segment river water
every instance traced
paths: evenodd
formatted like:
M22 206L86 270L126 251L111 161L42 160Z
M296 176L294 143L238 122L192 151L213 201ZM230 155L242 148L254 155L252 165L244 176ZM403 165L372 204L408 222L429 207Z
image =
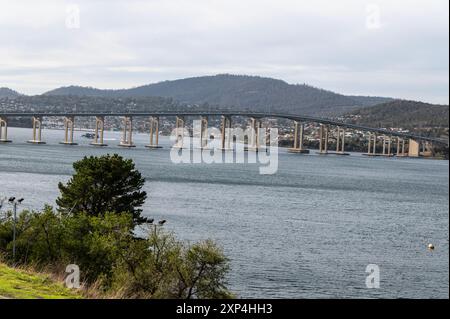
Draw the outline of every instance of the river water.
M289 154L280 149L278 173L271 175L260 175L258 164L172 164L169 155L170 142L168 138L160 138L164 149L149 150L142 147L149 141L146 134L135 134L136 149L124 149L117 146L120 132L106 132L108 148L97 148L87 145L91 141L81 138L81 131L74 134L79 146L57 145L63 136L63 131L43 130L47 145L29 145L24 142L31 137L31 129L9 128L9 136L15 143L0 145L0 197L13 196L26 198L21 208L41 209L45 203L53 204L58 195L57 182L68 180L73 171L71 164L86 155L99 155L113 152L134 160L147 181L145 187L149 197L143 209L146 216L168 220L166 228L183 240L194 241L211 238L220 244L231 261L232 269L229 276L229 286L239 297L288 298L449 298L449 161L416 159L368 158L355 153L348 157ZM380 270L380 289L366 288L366 267L370 264L377 264ZM433 252L427 250L428 242L437 246Z

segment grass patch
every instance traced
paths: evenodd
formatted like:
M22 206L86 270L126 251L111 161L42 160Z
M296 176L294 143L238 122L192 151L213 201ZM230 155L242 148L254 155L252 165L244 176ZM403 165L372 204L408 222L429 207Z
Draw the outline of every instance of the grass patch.
M54 280L50 276L43 274L38 274L18 269L14 269L0 263L0 298L29 299L75 299L82 298L81 294L64 287L63 284Z

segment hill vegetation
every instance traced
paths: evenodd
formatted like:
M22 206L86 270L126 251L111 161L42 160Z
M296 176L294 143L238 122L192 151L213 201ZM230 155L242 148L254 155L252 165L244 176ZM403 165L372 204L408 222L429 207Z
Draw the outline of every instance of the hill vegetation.
M368 108L362 108L346 114L352 117L354 123L378 127L392 127L397 128L399 127L409 129L430 127L443 128L448 127L449 109L449 105L436 105L413 101L399 100L381 104Z
M349 113L344 116L347 122L364 125L372 127L389 128L394 128L411 131L424 136L448 138L449 130L449 105L435 105L414 101L398 100L367 108L362 108Z
M6 98L0 99L0 111L9 112L25 112L29 111L52 112L58 113L65 112L121 112L134 111L136 112L148 110L160 111L175 110L183 107L169 98L151 97L131 98L112 98L100 97L78 96L71 95L67 96L55 96L39 95L37 96L21 96L14 98Z
M392 98L383 97L365 96L347 96L354 100L359 104L364 107L368 107L373 106L384 103L390 102L396 100Z
M4 87L0 87L0 98L14 98L19 96L21 95L17 92L11 89Z
M425 133L431 129L429 133L435 136L443 133L442 128L448 128L448 105L433 105L414 101L394 100L390 98L363 96L347 96L306 85L292 85L280 80L255 76L245 76L225 74L221 75L197 77L146 85L129 89L113 90L105 90L88 87L71 86L59 88L38 96L25 96L8 89L0 90L7 97L0 98L0 111L93 112L134 112L157 111L223 110L288 113L324 117L341 118L354 123L377 127L399 127L413 131ZM20 119L12 118L10 122L12 126L29 126L29 119Z
M307 115L326 116L339 114L363 106L370 106L386 100L382 98L366 97L350 97L304 84L300 85L292 85L280 80L269 78L223 74L223 75L197 77L146 85L130 89L116 90L102 90L93 88L73 86L59 88L45 93L45 95L70 95L100 97L140 97L157 96L171 98L178 102L191 105L200 104L207 104L228 109L241 110L247 110L263 112L274 111Z

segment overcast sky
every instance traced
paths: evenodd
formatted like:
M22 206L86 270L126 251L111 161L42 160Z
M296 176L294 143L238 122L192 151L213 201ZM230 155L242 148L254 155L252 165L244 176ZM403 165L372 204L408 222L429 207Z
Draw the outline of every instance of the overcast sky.
M169 0L41 1L0 0L0 87L5 86L27 94L39 94L59 86L78 85L106 88L126 88L166 80L223 73L258 75L278 78L293 84L304 83L346 94L388 96L449 104L449 0L385 0L375 1L353 0Z

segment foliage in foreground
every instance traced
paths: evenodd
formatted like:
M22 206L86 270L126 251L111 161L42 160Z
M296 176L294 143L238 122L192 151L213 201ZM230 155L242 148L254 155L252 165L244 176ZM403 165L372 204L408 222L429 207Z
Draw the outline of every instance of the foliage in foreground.
M138 238L133 234L134 226L133 214L124 213L106 213L101 216L94 216L81 212L74 215L54 212L51 207L46 207L42 213L24 211L19 216L17 224L16 258L15 262L20 265L31 265L46 268L52 267L55 272L63 272L67 264L77 264L81 271L81 279L87 286L94 285L106 296L111 295L127 298L223 298L232 297L226 286L225 277L229 269L228 261L219 247L211 241L207 241L189 245L176 240L174 236L153 225L149 226L146 238ZM0 252L6 260L12 263L12 218L7 218L0 222Z

